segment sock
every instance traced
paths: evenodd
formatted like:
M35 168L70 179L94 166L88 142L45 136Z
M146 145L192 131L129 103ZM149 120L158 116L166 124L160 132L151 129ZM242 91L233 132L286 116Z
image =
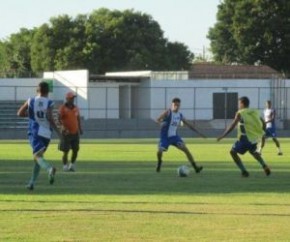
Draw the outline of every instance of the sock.
M40 172L40 167L36 162L34 165L32 176L29 182L29 184L34 185L35 182Z
M280 151L282 154L282 151L280 147L277 148L279 153Z
M246 171L246 169L241 161L235 161L236 165L239 167L242 172Z
M47 163L43 157L38 157L36 158L38 165L39 163L39 166L47 171L49 171L52 166L48 163Z
M264 161L262 157L261 157L258 159L257 160L261 165L263 168L266 167L265 161Z

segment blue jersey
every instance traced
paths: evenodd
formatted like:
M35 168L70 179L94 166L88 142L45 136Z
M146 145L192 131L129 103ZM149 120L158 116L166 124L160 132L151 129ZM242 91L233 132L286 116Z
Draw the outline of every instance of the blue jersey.
M167 117L163 120L162 124L161 133L161 137L165 138L177 136L177 131L178 127L183 119L183 115L179 112L173 112L170 110L169 109Z
M51 126L47 118L47 111L48 109L53 107L54 104L53 101L46 97L36 96L36 97L28 99L28 107L29 127L29 131L28 131L30 135L43 137L47 139L51 139L52 130Z

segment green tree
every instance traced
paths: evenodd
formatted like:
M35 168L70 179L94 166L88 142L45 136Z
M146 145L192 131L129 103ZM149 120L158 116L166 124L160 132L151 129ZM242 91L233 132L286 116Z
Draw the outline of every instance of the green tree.
M187 70L191 68L192 62L192 61L194 57L193 53L189 50L187 46L182 43L178 42L172 42L174 43L169 42L167 45L167 57L169 70Z
M19 32L10 36L8 40L2 42L0 48L0 63L2 75L9 77L17 76L21 77L26 76L32 76L31 59L31 41L33 37L35 31L22 28Z
M7 50L5 42L1 41L0 42L0 76L3 77L8 77L9 75L8 76L9 68L9 63L8 59Z
M54 64L55 52L53 42L53 32L51 28L50 28L48 24L44 24L38 28L33 38L31 48L31 62L32 70L36 73L38 73L44 71L50 71L54 70Z
M210 29L208 37L211 41L211 47L215 60L225 63L241 63L254 64L256 63L268 65L277 70L287 74L290 70L289 62L290 58L290 2L285 0L247 0L241 1L225 0L218 6L217 22L214 27Z
M49 22L39 27L32 31L25 41L18 36L25 37L24 31L11 36L5 45L4 52L0 55L4 56L6 54L13 57L10 61L10 69L22 72L30 69L36 74L45 71L86 68L95 73L103 73L109 71L140 70L140 69L163 70L181 70L188 69L191 63L193 56L188 47L181 43L171 43L164 37L163 32L158 23L150 15L131 10L121 11L102 8L93 12L88 15L79 15L74 18L67 15L63 15L51 18Z

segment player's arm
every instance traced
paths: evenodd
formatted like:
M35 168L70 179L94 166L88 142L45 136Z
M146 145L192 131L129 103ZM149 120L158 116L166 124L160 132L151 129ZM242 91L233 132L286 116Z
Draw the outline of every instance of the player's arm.
M182 121L187 127L196 133L200 136L204 138L206 138L206 136L200 132L195 128L193 124L192 124L184 118L183 117Z
M262 127L265 132L266 130L266 123L262 117L260 119L262 123Z
M28 107L28 101L26 101L19 109L17 112L17 116L22 117L27 117L28 115L28 111L27 113Z
M168 115L168 110L167 110L163 112L156 120L157 123L160 124L161 124Z
M53 117L53 108L51 107L50 106L47 110L47 120L48 120L50 124L53 129L54 130L55 130L59 137L61 137L61 133L58 128Z
M240 118L241 118L239 113L237 113L233 121L230 126L226 129L222 135L217 138L217 141L219 141L225 137L234 130L234 129L240 120Z
M81 119L79 113L77 117L78 122L78 126L79 132L82 136L83 132L81 125Z
M64 117L64 107L62 106L61 105L58 111L58 122L60 127L59 128L60 131L62 135L66 135L70 133L69 132L64 125L63 121Z
M269 122L273 122L275 120L275 116L276 116L275 110L274 109L271 113Z

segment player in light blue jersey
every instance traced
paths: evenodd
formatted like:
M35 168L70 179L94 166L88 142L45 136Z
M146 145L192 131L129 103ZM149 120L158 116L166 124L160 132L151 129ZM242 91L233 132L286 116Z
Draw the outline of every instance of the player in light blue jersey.
M45 169L48 174L50 184L54 183L56 168L47 162L43 157L45 152L48 147L51 138L52 130L55 129L59 135L60 134L55 123L53 119L52 112L54 102L48 98L49 88L48 84L45 82L40 82L37 89L38 95L32 98L29 98L20 108L17 113L18 116L23 117L28 117L29 119L28 137L32 148L35 162L32 176L26 188L33 191L35 182L39 174L41 168Z
M178 127L183 123L192 130L194 131L202 137L206 137L193 127L193 125L189 123L179 111L181 100L178 98L174 98L172 101L171 108L167 110L161 114L157 121L161 125L161 129L160 140L157 155L158 161L156 171L159 172L161 171L162 159L163 152L168 150L169 146L172 145L176 147L185 153L189 161L197 173L200 173L203 168L202 166L197 166L192 155L182 139L178 136L177 131Z

